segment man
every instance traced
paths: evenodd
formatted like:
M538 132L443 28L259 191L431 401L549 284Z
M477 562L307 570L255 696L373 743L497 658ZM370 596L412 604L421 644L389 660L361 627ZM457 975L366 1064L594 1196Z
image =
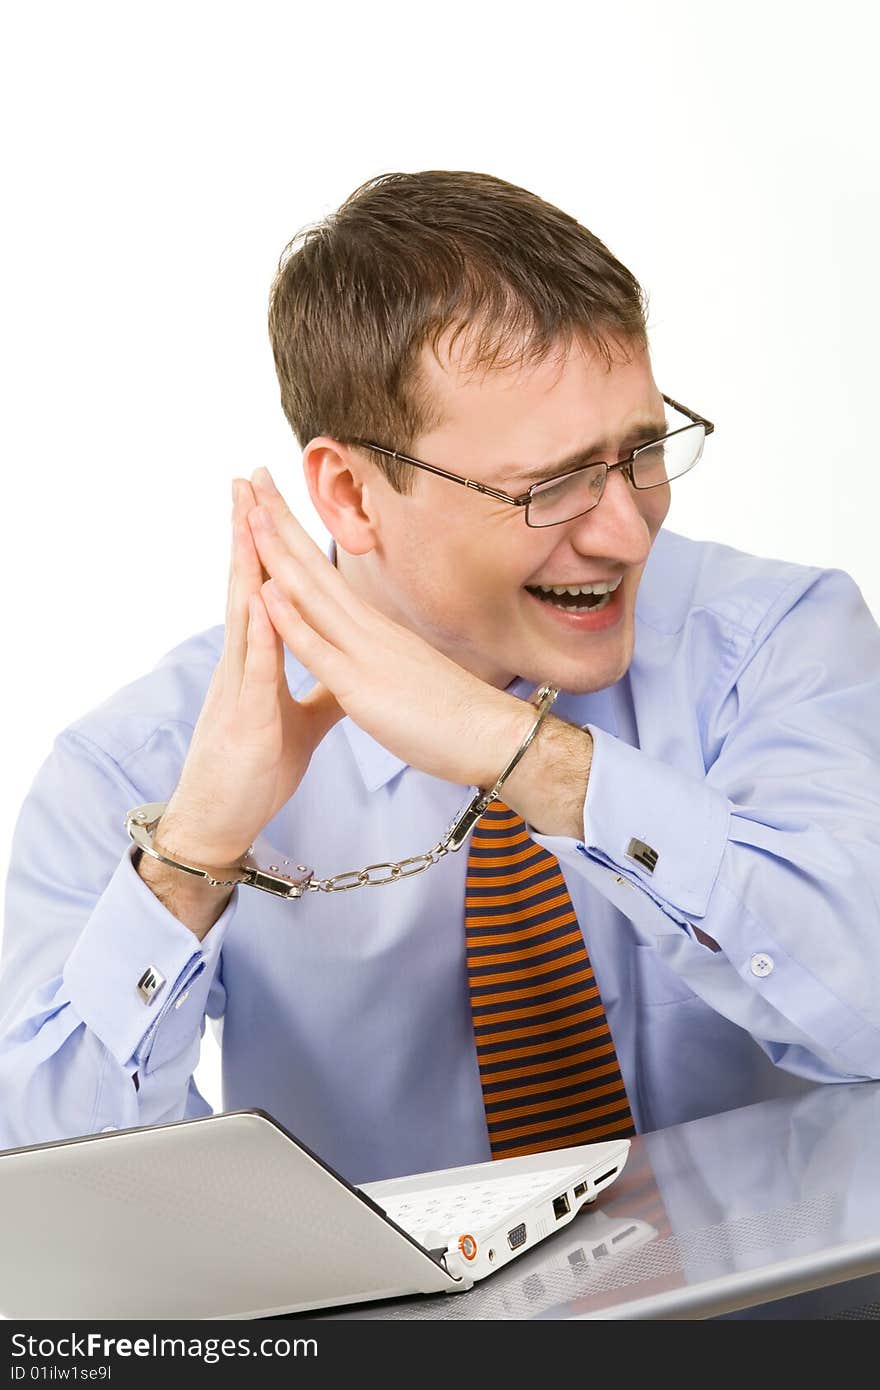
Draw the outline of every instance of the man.
M846 575L764 560L663 531L672 484L697 463L712 424L654 383L638 282L588 230L531 194L487 175L434 171L383 176L359 188L335 215L287 248L273 287L269 324L284 410L301 445L311 500L335 541L328 559L310 540L263 469L235 483L227 623L181 643L153 670L60 734L20 813L11 859L0 1005L0 1088L7 1146L208 1113L192 1079L207 1014L222 1028L223 1108L263 1107L354 1182L656 1128L825 1082L880 1077L880 785L876 712L880 695L880 633ZM297 900L231 884L259 836L310 885ZM495 794L458 852L443 837L476 788ZM171 863L133 846L123 827L127 812L157 802L164 808L145 843Z

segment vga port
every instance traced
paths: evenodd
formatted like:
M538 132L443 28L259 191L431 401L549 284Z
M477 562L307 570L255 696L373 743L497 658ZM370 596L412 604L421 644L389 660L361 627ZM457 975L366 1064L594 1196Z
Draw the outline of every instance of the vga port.
M521 1223L509 1231L507 1237L509 1246L513 1250L517 1249L525 1243L526 1239L526 1227L525 1223Z

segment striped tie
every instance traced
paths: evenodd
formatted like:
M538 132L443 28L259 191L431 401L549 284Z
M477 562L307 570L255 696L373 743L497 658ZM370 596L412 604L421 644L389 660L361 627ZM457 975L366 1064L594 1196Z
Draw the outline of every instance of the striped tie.
M478 822L471 838L466 880L465 927L468 972L476 1048L493 1158L515 1156L636 1133L615 1049L583 937L556 857L529 837L522 817L496 798Z

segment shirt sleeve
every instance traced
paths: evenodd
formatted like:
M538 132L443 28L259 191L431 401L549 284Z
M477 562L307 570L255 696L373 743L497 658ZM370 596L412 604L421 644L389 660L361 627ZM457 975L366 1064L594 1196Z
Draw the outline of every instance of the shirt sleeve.
M588 724L594 744L581 841L559 836L533 836L613 903L632 923L642 944L654 947L697 995L752 1035L776 1064L812 1080L880 1079L880 701L880 633L855 584L841 571L826 571L769 613L729 682L706 710L703 739L704 776L683 771Z
M8 871L0 985L0 1147L15 1147L117 1128L154 1124L212 1113L192 1080L207 1014L219 1017L225 1001L220 968L221 945L238 905L237 887L221 916L202 941L162 906L131 863L134 847L123 826L126 811L161 796L143 794L109 755L72 729L60 734L24 801L15 827ZM156 988L137 989L146 973Z

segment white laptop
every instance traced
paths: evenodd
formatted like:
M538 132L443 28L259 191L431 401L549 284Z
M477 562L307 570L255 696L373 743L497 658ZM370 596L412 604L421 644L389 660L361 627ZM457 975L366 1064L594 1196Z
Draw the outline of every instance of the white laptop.
M629 1141L622 1139L352 1186L266 1112L255 1108L163 1125L118 1131L0 1152L0 1314L9 1320L259 1318L413 1295L462 1292L566 1225L618 1177L628 1157Z
M631 1259L634 1249L658 1238L658 1229L643 1219L615 1213L613 1195L608 1203L599 1202L577 1216L577 1220L518 1259L502 1278L484 1280L469 1290L466 1300L419 1299L412 1298L387 1304L364 1303L315 1315L340 1319L414 1321L459 1319L479 1321L550 1319L578 1316L589 1301L601 1305L603 1294L612 1302L626 1285L644 1276L644 1269Z

